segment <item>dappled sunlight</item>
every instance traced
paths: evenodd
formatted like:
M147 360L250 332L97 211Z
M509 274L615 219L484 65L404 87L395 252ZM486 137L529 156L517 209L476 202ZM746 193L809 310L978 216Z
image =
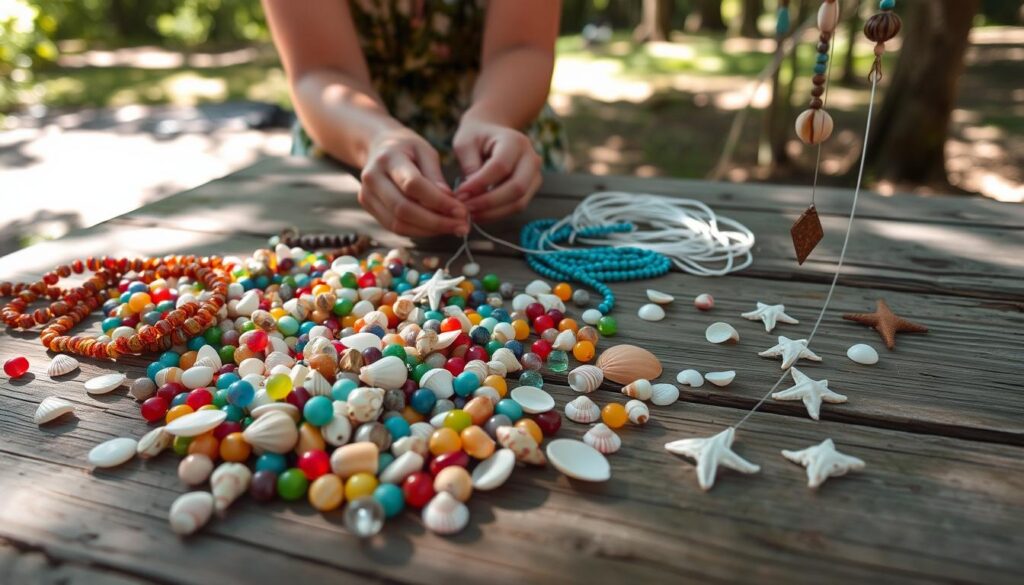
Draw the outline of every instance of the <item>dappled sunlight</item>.
M1001 254L996 251L1000 248L1000 242L976 230L948 225L938 225L919 223L877 221L869 224L862 223L859 229L867 229L887 240L904 242L913 247L929 248L931 256L937 251L950 257L973 261L981 265L1004 268L1016 271L1020 271L1020 258L1012 254Z
M227 94L227 82L222 79L205 78L193 73L181 73L169 77L161 84L171 103L175 105L193 105L202 101L223 101Z

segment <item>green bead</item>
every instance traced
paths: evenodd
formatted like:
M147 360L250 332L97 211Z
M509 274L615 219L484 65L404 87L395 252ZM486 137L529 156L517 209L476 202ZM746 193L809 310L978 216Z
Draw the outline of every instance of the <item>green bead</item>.
M358 283L356 275L350 272L346 272L340 276L341 285L345 288L354 289L358 287Z
M420 363L414 367L413 372L412 372L414 380L418 383L422 377L427 372L433 368L428 364L424 363Z
M449 410L447 415L444 419L443 426L455 430L456 432L460 432L473 424L471 415L465 411L460 409Z
M348 315L351 311L354 305L352 301L344 298L340 298L335 303L333 309L333 313L337 316L343 317Z
M458 296L457 295L449 298L446 304L448 306L457 306L464 309L466 305L466 301L464 297Z
M224 406L228 403L227 400L227 389L222 389L217 391L214 395L212 404L219 408Z
M307 490L309 482L305 474L301 469L295 468L290 468L281 473L278 477L277 484L277 490L280 497L285 500L290 501L295 501L301 499L305 494Z
M172 446L174 452L179 456L183 457L187 454L188 448L192 440L192 437L176 436L173 441Z
M236 346L225 345L218 350L219 357L223 363L228 364L234 363L234 355L236 350Z
M407 353L402 345L395 344L391 344L384 348L382 355L383 357L394 356L399 358L404 361L407 357Z
M207 342L211 345L217 345L221 344L222 332L221 328L215 325L206 330L203 335Z
M614 336L617 332L617 322L613 317L605 316L600 318L597 324L597 328L600 333L605 336Z
M485 348L489 356L493 356L494 352L503 347L503 344L495 340L491 340L486 344Z
M420 365L420 361L417 357L412 355L406 354L404 359L406 364L408 368L414 368Z
M287 337L295 335L299 329L299 322L293 317L289 315L284 315L278 320L277 325L279 331Z
M501 284L500 280L498 276L494 274L487 274L481 279L481 283L484 289L489 292L494 292L498 290Z
M241 327L242 332L246 332L254 330L256 327L255 323L250 320L246 320Z
M553 372L559 373L567 371L568 367L568 356L565 351L557 350L552 350L548 356L547 361L548 368Z

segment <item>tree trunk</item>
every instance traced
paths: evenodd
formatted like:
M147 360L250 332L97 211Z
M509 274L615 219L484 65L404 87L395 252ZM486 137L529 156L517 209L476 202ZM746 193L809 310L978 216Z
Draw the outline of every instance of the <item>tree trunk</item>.
M758 28L758 20L763 13L764 7L763 0L743 0L742 7L740 34L741 36L751 38L758 38L762 36Z
M707 32L712 31L725 31L727 28L721 13L721 0L696 0L697 9L700 19L699 31Z
M898 62L890 76L892 81L873 127L877 129L871 141L869 159L879 178L897 183L948 187L944 150L951 115L958 93L958 83L964 67L964 56L973 19L979 8L979 0L917 0L906 3L907 9L903 30L903 43Z
M861 28L861 20L859 12L859 2L852 2L846 14L846 25L849 35L844 56L843 65L843 71L840 79L840 83L847 85L853 84L857 76L855 69L855 63L854 59L856 42L859 38L863 38Z
M787 169L792 166L792 161L786 149L786 145L794 136L793 124L794 116L792 101L796 78L801 72L799 66L798 51L794 49L789 58L789 80L784 85L779 78L786 64L785 60L772 78L772 98L767 110L763 129L767 144L768 164L772 175L786 174ZM794 31L807 15L807 0L794 0L790 5L792 28Z
M637 42L660 41L665 41L669 39L671 28L672 10L674 2L670 0L643 0L641 22L634 32L634 38Z

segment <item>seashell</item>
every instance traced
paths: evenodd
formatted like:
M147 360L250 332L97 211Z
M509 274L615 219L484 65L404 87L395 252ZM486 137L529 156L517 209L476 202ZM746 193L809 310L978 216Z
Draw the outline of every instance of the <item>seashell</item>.
M676 377L678 383L693 387L698 387L702 386L704 382L704 378L697 370L691 369L686 369L678 373Z
M448 348L462 333L462 331L455 330L457 331L449 331L438 334L437 341L430 351L439 351Z
M331 355L336 361L338 357L338 352L332 341L325 337L311 338L303 350L303 355L307 361L313 357L319 355Z
M517 372L522 369L522 365L510 349L503 347L496 350L491 356L492 360L498 361L505 365L507 374Z
M488 372L486 364L480 360L472 360L464 365L464 371L468 371L474 373L477 377L478 381L482 382L487 376Z
M57 354L51 361L47 368L47 375L52 378L67 374L79 368L80 364L78 360L70 356L63 354Z
M491 333L491 338L503 344L516 338L515 330L511 323L504 322L500 322L495 325L493 330Z
M437 399L446 399L454 394L453 382L454 377L449 370L442 368L434 368L426 372L421 378L419 384L420 387L430 389L435 395Z
M582 313L581 318L586 324L591 325L596 325L603 315L599 310L595 309L587 309Z
M188 535L194 533L207 523L212 516L214 505L214 496L206 491L195 491L183 494L174 500L170 508L168 518L172 531L179 535Z
M357 318L361 318L371 311L375 309L374 305L372 302L365 300L360 300L355 303L350 314Z
M298 408L293 404L285 402L269 402L250 409L250 414L254 420L262 417L272 412L280 412L287 415L297 423L301 420L301 413Z
M377 304L381 299L384 293L384 289L380 287L370 287L360 288L358 292L361 299L369 301L372 303Z
M116 438L104 442L92 448L88 454L88 462L95 467L104 468L114 467L123 464L131 459L135 456L138 443L134 439L128 438Z
M361 353L357 350L349 348L343 351L340 356L338 366L340 371L357 374L363 366L363 358Z
M652 289L647 289L646 292L647 298L653 303L661 305L668 304L674 301L674 296Z
M42 400L38 406L34 416L34 422L38 425L42 425L53 421L61 417L66 414L73 413L74 409L73 403L60 398L51 396Z
M557 296L553 294L537 294L537 301L544 306L545 311L549 311L553 309L563 312L565 311L565 306L563 301Z
M289 377L290 375L290 371L295 363L294 359L286 353L282 352L271 352L267 357L265 361L265 367L272 370L278 367L283 367L289 370Z
M623 344L614 346L604 351L595 363L602 371L605 378L620 384L626 384L637 379L654 379L660 376L662 372L662 367L659 360L648 350L630 344Z
M658 406L665 406L673 404L678 400L680 393L679 389L673 384L662 383L652 385L652 395L650 399L652 403Z
M707 311L713 309L714 305L714 298L710 294L706 293L700 293L694 300L694 306L699 310L703 311Z
M293 449L298 440L298 433L295 422L286 414L279 412L271 412L253 421L243 432L243 437L245 441L255 448L275 453L287 453Z
M392 306L392 310L398 319L405 320L416 306L415 302L410 297L399 297Z
M601 369L596 366L587 364L579 366L568 373L568 384L575 392L586 394L592 392L598 388L604 379L604 375Z
M433 351L438 341L438 336L437 332L427 329L423 329L417 334L415 342L415 347L420 354L425 356Z
M535 297L529 294L521 293L513 297L512 303L513 311L520 312L524 311L526 307L533 303L537 302Z
M215 469L210 477L211 492L214 497L214 507L219 514L223 514L230 505L240 496L247 491L253 474L245 464L234 462L227 462L221 464Z
M547 283L539 279L535 279L524 288L524 292L527 294L535 297L540 294L548 294L552 292L551 286Z
M174 367L161 369L154 377L154 381L157 387L161 386L169 382L179 382L183 372L180 368Z
M574 332L570 329L566 329L558 334L552 344L553 349L567 352L571 351L576 343L576 337Z
M597 423L586 432L583 437L583 442L592 447L603 454L611 454L617 452L621 446L621 439L613 430L603 423Z
M491 402L492 406L497 404L502 398L498 390L490 386L481 386L471 394L474 398L479 397L486 397Z
M379 462L379 451L376 444L369 442L362 442L358 443L352 443L339 447L331 454L330 461L332 472L344 480L357 473L369 473L373 475L377 474Z
M388 329L388 317L382 311L374 310L366 314L363 318L366 327L368 327L376 325L384 329Z
M177 474L182 483L189 486L196 486L203 483L209 478L214 466L213 461L205 455L196 453L197 454L191 454L182 459L178 466Z
M285 302L282 307L285 310L292 316L301 322L305 320L308 314L308 310L306 306L298 301L300 299L292 298Z
M369 348L382 349L382 339L376 335L369 333L358 333L347 336L340 339L341 343L347 348L355 349L361 352Z
M347 400L348 414L351 419L361 423L376 420L380 414L383 406L383 398L385 393L384 389L372 387L361 387L354 390L350 393Z
M645 403L639 400L634 399L627 402L625 406L629 420L635 424L640 425L646 424L650 417L649 409Z
M518 460L533 465L542 466L546 464L546 459L543 453L534 439L528 432L519 427L507 426L501 426L496 431L496 437L499 443L504 447L512 450Z
M307 390L311 396L326 396L330 398L332 395L332 386L320 372L314 369L310 369L306 375L301 385Z
M524 412L530 414L537 414L549 411L555 407L555 402L553 397L542 389L532 386L519 386L510 391L510 397L521 406Z
M723 387L729 385L734 380L736 373L735 371L723 371L719 372L710 372L704 375L706 380L716 386Z
M212 381L214 373L214 368L207 366L194 366L184 371L182 375L181 382L186 388L193 389L208 386Z
M434 431L434 427L427 422L419 421L420 422L413 423L410 428L410 436L423 438L424 440L428 440Z
M161 426L153 429L146 433L138 442L136 450L138 456L142 459L149 459L158 455L173 444L174 436L167 433L165 428Z
M218 369L219 367L216 362L211 359L207 357L199 359L194 363L194 366L199 366L208 367L214 370Z
M448 414L448 411L441 411L443 412L438 412L432 415L429 422L434 428L440 428L444 426L444 421Z
M434 429L429 423L422 423L417 423L429 428L430 433L425 436L421 433L413 434L403 437L392 443L391 448L392 456L399 457L407 452L415 452L425 458L429 455L429 436L433 433Z
M466 468L458 465L449 465L438 471L435 476L433 486L436 493L446 492L450 494L458 500L464 502L468 501L472 494L472 480L470 475Z
M286 366L282 365L278 365L268 370L268 376L277 374L289 376L291 372L290 368Z
M486 363L488 375L496 375L504 379L507 375L507 369L504 363L496 360L493 360Z
M504 484L510 476L515 466L517 456L509 449L502 449L498 450L485 460L479 463L474 469L471 475L473 489L480 491L489 491L497 488Z
M129 385L129 395L139 401L143 401L155 394L157 387L154 381L148 377L143 377L135 380Z
M259 309L259 296L255 290L252 290L245 293L235 306L235 313L241 316L247 317L251 316L253 312Z
M566 417L575 422L583 424L587 424L596 421L600 418L600 408L588 397L584 395L576 398L566 404L565 409Z
M879 356L877 352L872 346L865 344L856 344L847 349L847 354L848 358L857 363L865 365L871 365L876 364L879 360Z
M197 351L196 360L196 364L201 360L207 359L215 363L212 367L216 370L223 366L222 360L217 352L212 345L204 345Z
M598 482L607 481L611 476L611 471L609 463L602 453L584 442L568 439L556 439L548 442L546 451L553 466L563 474L578 480Z
M338 401L334 401L332 405L334 413L331 420L320 428L321 435L326 443L332 446L337 447L348 443L352 433L352 426L348 416L348 407L346 402Z
M708 342L717 344L728 343L734 343L739 341L739 335L736 329L728 323L722 322L715 322L708 326L705 332L705 337Z
M423 508L422 515L424 526L432 532L442 535L450 535L458 533L465 528L469 521L469 510L466 505L447 492L440 492Z
M665 317L665 310L658 304L649 303L649 304L642 305L638 311L638 315L640 319L651 322L655 322L663 320Z
M272 331L268 339L268 347L264 351L267 353L277 352L288 353L289 349L290 349L288 344L282 337L278 337L279 333L275 331Z
M227 417L227 412L219 409L202 409L176 418L166 425L165 430L170 434L177 437L194 437L212 430L225 421Z
M379 481L383 483L401 484L411 473L423 470L424 458L421 454L409 449L397 457L379 473Z
M111 392L121 386L126 381L126 376L122 373L114 373L112 374L107 374L96 377L89 380L84 383L84 387L87 393L99 395Z
M251 375L262 375L265 371L265 367L263 361L254 357L243 360L239 365L236 373L242 378Z
M651 382L645 379L638 379L621 388L621 393L632 398L643 400L650 400L652 396L653 390Z
M807 109L800 114L796 119L795 126L796 132L801 141L808 145L814 145L823 142L829 138L833 132L834 124L830 114L823 109Z
M253 400L248 407L250 412L260 406L275 403L275 402L268 394L265 389L260 389L256 391ZM247 378L243 378L255 387L262 382L262 377L257 376Z

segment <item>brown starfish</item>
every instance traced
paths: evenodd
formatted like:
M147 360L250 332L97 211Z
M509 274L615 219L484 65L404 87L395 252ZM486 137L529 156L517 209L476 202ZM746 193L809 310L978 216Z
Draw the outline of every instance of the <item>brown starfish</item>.
M876 311L872 313L854 314L844 314L842 319L858 322L873 328L879 333L887 348L891 350L895 348L896 333L902 332L923 333L928 331L927 327L902 318L893 313L883 299L878 299Z

